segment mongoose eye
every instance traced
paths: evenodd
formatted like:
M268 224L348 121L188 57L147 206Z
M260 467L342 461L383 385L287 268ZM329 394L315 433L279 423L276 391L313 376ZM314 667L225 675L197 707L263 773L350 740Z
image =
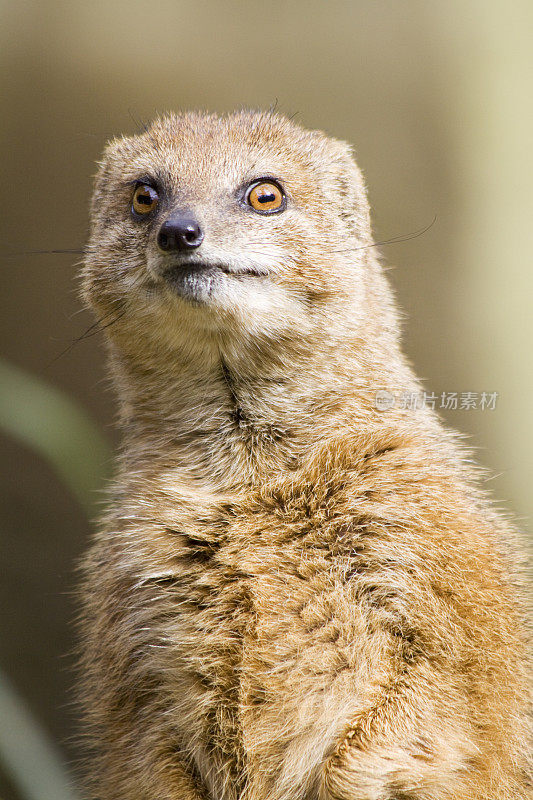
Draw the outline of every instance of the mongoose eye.
M255 181L248 189L245 198L246 202L256 211L260 213L271 213L283 211L286 206L286 198L280 186L276 183L264 181Z
M151 186L147 184L140 184L136 186L133 196L132 203L132 210L136 215L145 216L154 211L157 206L159 199L157 191Z

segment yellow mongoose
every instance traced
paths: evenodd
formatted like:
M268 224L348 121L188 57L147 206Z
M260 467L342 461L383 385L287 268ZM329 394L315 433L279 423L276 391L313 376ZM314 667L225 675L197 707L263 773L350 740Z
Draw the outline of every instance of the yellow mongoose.
M377 391L421 390L399 348L396 309L374 250L363 181L347 145L270 113L241 112L222 117L201 112L165 116L139 136L114 140L105 150L92 200L92 229L83 272L83 293L106 333L112 373L119 397L124 441L109 511L86 561L82 618L84 702L95 750L91 795L102 800L522 800L533 797L530 762L530 695L526 626L514 530L490 508L462 449L429 408L376 407Z

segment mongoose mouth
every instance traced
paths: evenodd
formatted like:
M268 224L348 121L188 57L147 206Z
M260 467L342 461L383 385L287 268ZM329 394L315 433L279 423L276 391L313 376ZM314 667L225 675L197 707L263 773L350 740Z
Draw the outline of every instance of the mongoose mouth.
M163 271L162 276L168 286L179 295L186 299L202 303L206 302L217 288L221 286L227 280L226 275L230 278L265 277L268 273L266 269L247 267L233 267L220 262L211 262L196 260L188 260L174 263Z
M163 277L171 282L177 279L180 280L184 274L190 274L195 275L223 273L230 276L240 277L241 276L265 277L269 274L265 268L253 267L233 267L227 264L220 262L211 262L196 260L188 260L174 263L163 272Z

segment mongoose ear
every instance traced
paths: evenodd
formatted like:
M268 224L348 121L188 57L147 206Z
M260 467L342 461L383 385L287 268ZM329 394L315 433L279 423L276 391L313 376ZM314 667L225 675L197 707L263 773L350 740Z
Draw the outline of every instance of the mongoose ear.
M334 140L334 151L335 155L332 164L334 171L334 180L337 188L339 207L339 215L345 222L353 234L366 243L372 240L369 204L364 179L361 172L354 159L352 147L346 142Z
M98 168L94 177L93 188L93 192L90 205L90 218L93 229L103 224L102 205L106 203L110 185L112 185L114 175L120 172L121 155L128 141L126 137L115 138L107 142L101 157L97 163Z

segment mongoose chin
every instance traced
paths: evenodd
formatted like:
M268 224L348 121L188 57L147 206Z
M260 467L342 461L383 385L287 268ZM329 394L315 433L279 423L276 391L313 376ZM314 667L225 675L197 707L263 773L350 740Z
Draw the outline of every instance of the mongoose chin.
M119 400L123 445L107 512L84 563L81 682L87 729L93 744L88 793L105 800L531 800L531 677L519 538L513 527L492 509L468 454L430 409L380 404L384 392L422 391L400 349L397 311L373 243L364 183L348 146L317 131L307 131L279 115L244 111L224 116L190 112L157 119L144 134L109 143L95 182L82 292L105 332L111 372Z

